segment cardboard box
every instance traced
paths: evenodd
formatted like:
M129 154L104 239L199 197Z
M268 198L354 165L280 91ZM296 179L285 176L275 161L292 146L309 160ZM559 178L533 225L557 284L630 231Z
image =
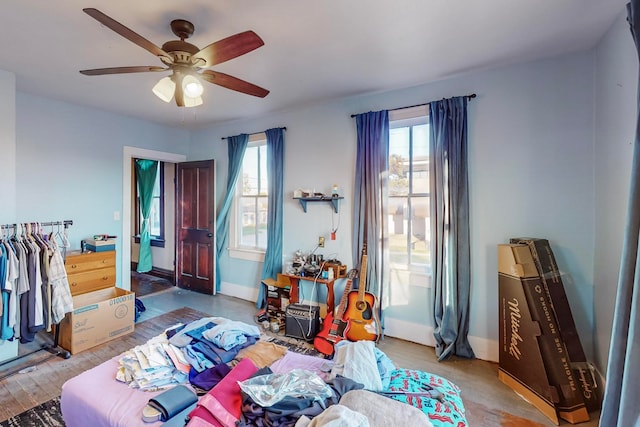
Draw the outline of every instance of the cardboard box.
M135 312L134 307L135 293L116 287L112 287L79 295L73 296L74 311L66 315L59 325L60 330L59 337L59 345L73 354L83 351L116 338L126 335L134 331Z
M570 365L575 377L578 381L582 390L584 400L589 411L595 411L600 409L602 396L600 395L592 364L588 363L577 331L563 283L562 278L548 239L532 238L511 238L510 243L526 244L529 248L535 264L551 303L557 322L561 337L565 344L570 361Z
M540 397L541 401L534 405L547 415L552 404L560 417L572 423L588 421L589 417L579 385L570 368L570 362L565 345L560 335L549 298L538 275L532 276L533 257L527 245L512 244L498 246L499 293L501 314L500 319L500 342L499 365L502 372L507 374Z

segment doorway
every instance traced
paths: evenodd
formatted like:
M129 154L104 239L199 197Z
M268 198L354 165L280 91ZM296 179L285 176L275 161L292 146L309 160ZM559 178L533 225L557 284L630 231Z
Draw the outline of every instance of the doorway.
M134 158L142 158L170 163L177 163L186 161L186 156L181 154L163 152L133 147L124 146L123 159L123 201L122 224L122 246L120 259L121 263L120 272L120 281L122 289L131 290L131 270L132 248L131 238L132 234L132 213L135 206L132 201L135 195L132 163ZM172 246L171 251L175 251Z

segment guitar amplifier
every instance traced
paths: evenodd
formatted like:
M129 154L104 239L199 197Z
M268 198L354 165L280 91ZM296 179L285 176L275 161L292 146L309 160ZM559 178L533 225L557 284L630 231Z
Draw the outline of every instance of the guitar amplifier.
M299 304L289 304L285 311L285 336L300 339L311 342L319 331L320 320L319 319L319 307Z

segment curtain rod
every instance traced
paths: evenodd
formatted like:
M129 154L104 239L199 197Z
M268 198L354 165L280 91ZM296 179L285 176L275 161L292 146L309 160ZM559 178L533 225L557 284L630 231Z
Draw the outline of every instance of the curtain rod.
M249 136L254 135L261 133L264 133L264 131L260 132L256 132L248 134ZM288 129L285 127L281 127L279 128L285 131ZM220 139L224 140L230 138L228 137L223 137Z
M389 110L391 111L399 110L417 107L427 105L429 102L425 103L419 104L391 109ZM477 97L478 96L474 93L464 96L469 100L470 100ZM356 117L357 114L353 114L349 117Z

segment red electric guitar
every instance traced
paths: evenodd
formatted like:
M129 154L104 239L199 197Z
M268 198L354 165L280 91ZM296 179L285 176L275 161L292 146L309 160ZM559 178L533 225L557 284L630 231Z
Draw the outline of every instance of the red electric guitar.
M358 289L357 291L351 291L348 296L348 302L346 311L342 318L349 322L349 328L345 333L346 338L352 341L366 340L377 341L380 335L380 325L377 314L377 303L375 295L366 291L366 272L367 266L366 243L363 248L362 260L361 261Z
M338 342L346 339L345 335L349 327L348 322L344 321L343 317L347 304L347 299L352 287L352 281L357 275L357 270L353 269L347 274L347 280L343 294L334 316L333 313L328 313L323 322L322 329L314 338L314 346L317 351L325 355L329 356L334 353L334 345Z

